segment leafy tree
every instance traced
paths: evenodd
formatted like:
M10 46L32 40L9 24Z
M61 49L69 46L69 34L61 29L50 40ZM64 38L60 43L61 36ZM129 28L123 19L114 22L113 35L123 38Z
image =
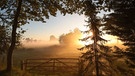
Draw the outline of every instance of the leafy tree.
M50 41L56 41L58 39L53 35L50 36Z
M7 51L11 43L11 27L9 26L0 26L0 54L1 58L0 58L2 61L1 60L2 64L5 64L6 59L5 61L7 55ZM15 49L17 49L21 47L21 40L20 42L21 38L21 34L22 35L21 31L22 30L18 31L17 35L17 39Z
M8 48L9 48L9 46L11 41L11 37L10 34L11 36L10 31L7 27L3 26L0 26L0 54L6 53Z
M7 69L5 70L10 71L11 71L12 67L12 54L15 47L15 43L17 38L16 34L17 28L18 28L22 25L27 24L25 23L29 23L30 20L34 21L38 21L45 22L45 18L48 19L50 15L55 16L56 16L56 12L59 11L63 14L65 15L67 13L73 14L71 13L75 12L75 3L79 3L75 0L76 1L72 0L1 0L0 5L0 22L2 22L4 26L6 24L12 25L11 28L12 26L11 44L8 50L7 61Z

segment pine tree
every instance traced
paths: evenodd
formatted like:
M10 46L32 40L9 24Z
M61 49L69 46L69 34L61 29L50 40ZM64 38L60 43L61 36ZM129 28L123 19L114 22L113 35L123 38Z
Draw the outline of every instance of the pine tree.
M125 1L121 0L112 0L111 4L110 2L111 8L114 12L113 12L107 16L106 21L107 19L107 24L106 28L108 31L108 33L119 37L120 40L124 41L124 45L131 46L129 47L134 47L135 43L134 39L135 35L134 36L135 31L134 33L135 29L134 24L135 24L134 19L135 21L135 12L134 14L135 10L135 1L133 0L123 0Z
M106 21L105 30L107 30L107 33L112 35L120 37L119 38L119 40L123 41L125 43L122 45L128 46L128 49L126 49L127 51L123 53L128 57L128 58L134 62L135 62L135 49L134 51L135 47L135 26L134 28L135 22L135 0L113 0L109 3L110 5L111 10L113 10L113 12L111 14L107 15L105 19ZM133 64L132 65L133 67ZM135 65L134 66L135 68Z
M97 15L101 10L104 7L99 5L98 5L100 1L99 2L94 1L90 1L86 0L84 3L84 7L85 7L84 11L85 11L84 13L88 19L86 22L89 24L85 26L89 29L85 31L82 32L85 33L89 34L90 32L94 33L90 36L88 34L88 36L82 39L79 40L84 41L86 41L88 43L90 40L94 42L91 43L91 42L78 50L82 50L87 49L86 53L82 53L84 54L80 57L83 59L85 67L84 65L83 67L83 71L81 75L84 76L113 76L111 75L116 76L120 76L125 74L120 73L122 72L122 68L115 64L115 62L118 62L120 57L123 57L124 56L122 52L122 51L118 53L119 52L113 52L111 48L111 47L106 46L103 44L107 42L108 41L102 38L102 36L106 33L103 33L104 27L103 28L104 23L103 19L97 16ZM116 68L119 67L120 69Z
M94 34L91 36L89 36L80 40L84 41L89 42L87 41L91 40L94 42L87 45L84 45L86 46L81 48L78 50L83 50L85 48L89 49L87 51L87 52L82 55L82 58L87 61L87 64L85 68L83 74L84 72L84 76L86 75L86 76L90 75L94 76L93 75L99 76L104 75L109 75L107 74L112 75L108 72L105 71L108 70L109 72L109 67L108 69L109 64L105 64L106 62L106 60L101 57L105 57L108 55L106 55L108 47L104 46L103 43L107 41L106 40L102 38L101 39L101 35L104 33L98 29L101 29L102 22L100 18L96 16L99 10L97 10L96 4L92 3L92 1L86 1L86 5L84 6L88 7L84 9L86 9L85 14L88 18L88 22L87 20L88 25L85 25L90 29L86 31L84 31L84 33L88 33L92 32ZM106 48L106 50L103 50L103 48ZM102 67L105 67L103 68L102 69L101 71L101 66ZM108 68L105 68L106 66Z

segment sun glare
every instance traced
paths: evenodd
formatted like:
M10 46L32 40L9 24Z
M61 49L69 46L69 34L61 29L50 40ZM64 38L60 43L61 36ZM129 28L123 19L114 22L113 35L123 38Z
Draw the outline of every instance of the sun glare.
M79 46L80 45L87 45L92 43L94 42L90 39L92 38L89 39L85 41L80 41L82 40L78 41ZM88 37L89 36L90 38L93 34L94 33L90 32L87 34L82 34L80 38L81 39Z

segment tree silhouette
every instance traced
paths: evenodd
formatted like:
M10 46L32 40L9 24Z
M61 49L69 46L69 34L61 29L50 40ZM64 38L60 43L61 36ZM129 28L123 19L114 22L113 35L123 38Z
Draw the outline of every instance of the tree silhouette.
M56 41L58 39L53 35L50 36L50 41Z
M113 12L106 17L108 18L106 18L108 26L106 26L107 31L108 30L112 30L107 33L120 37L119 39L123 41L124 41L124 45L125 45L129 46L134 47L135 43L134 38L134 34L135 28L134 26L135 22L134 24L135 17L135 13L134 15L135 9L135 1L133 0L124 0L126 1L120 0L112 0L111 5L112 3L111 9L115 12Z
M85 14L88 18L88 22L87 20L88 25L85 25L90 29L86 31L83 32L86 33L92 32L94 34L91 36L89 36L80 40L85 41L89 41L91 38L93 41L93 43L85 46L85 47L80 48L80 50L84 50L82 49L87 48L88 50L87 52L82 55L82 58L86 59L87 61L88 59L88 63L84 71L87 71L85 72L89 71L89 75L94 75L99 76L103 74L100 69L100 71L99 72L100 67L99 69L99 66L102 66L100 59L102 60L101 57L102 57L102 53L106 53L105 52L104 50L100 50L101 46L104 47L102 44L102 41L103 42L107 41L100 37L102 35L102 31L99 30L99 29L101 26L101 19L96 16L99 10L97 10L96 2L95 5L93 1L88 1L86 0L84 6L86 7ZM94 67L91 66L94 65ZM99 43L100 41L101 43Z
M112 14L107 15L106 20L105 18L106 22L106 24L105 28L106 26L105 30L107 30L107 33L113 35L118 36L120 40L124 42L124 46L125 45L129 47L125 53L123 54L127 55L128 58L134 62L135 62L135 56L134 58L135 52L135 29L134 25L135 25L135 1L133 0L112 0L110 4L111 5L110 8L115 12L110 13Z
M11 37L10 34L11 36L10 31L12 31L8 28L10 27L0 26L0 54L6 53L8 48L9 48L9 46L11 41Z
M101 18L97 16L98 12L99 14L101 10L104 10L104 6L102 6L102 3L100 4L99 5L100 1L101 0L97 1L90 1L86 0L84 3L84 8L85 6L84 13L88 19L86 22L89 24L85 26L89 28L89 29L83 32L84 33L90 34L88 33L92 32L93 34L92 36L88 36L80 40L88 42L91 40L94 42L92 43L90 43L81 48L78 49L80 50L84 50L86 48L87 50L85 54L84 52L81 58L84 60L86 67L85 65L83 68L82 76L112 76L112 75L116 76L125 75L121 73L124 71L126 70L124 70L119 66L114 63L114 62L118 62L120 57L124 57L124 56L121 50L120 49L119 53L117 48L117 52L113 52L111 48L112 47L105 46L104 43L108 41L104 39L101 37L105 34L103 33L104 27L103 28L104 23L104 19ZM131 75L133 75L132 73L134 72L131 72ZM124 58L121 60L125 59L127 58ZM128 75L130 75L129 73ZM108 8L109 10L109 7ZM117 68L118 67L120 68Z

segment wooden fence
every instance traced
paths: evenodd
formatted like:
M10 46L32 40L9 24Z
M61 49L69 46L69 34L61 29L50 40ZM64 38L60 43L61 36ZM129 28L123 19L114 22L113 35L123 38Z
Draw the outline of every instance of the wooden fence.
M77 58L45 58L43 59L27 59L21 62L21 69L29 72L32 73L40 75L44 75L49 76L49 75L60 76L79 76L80 70L80 60Z

